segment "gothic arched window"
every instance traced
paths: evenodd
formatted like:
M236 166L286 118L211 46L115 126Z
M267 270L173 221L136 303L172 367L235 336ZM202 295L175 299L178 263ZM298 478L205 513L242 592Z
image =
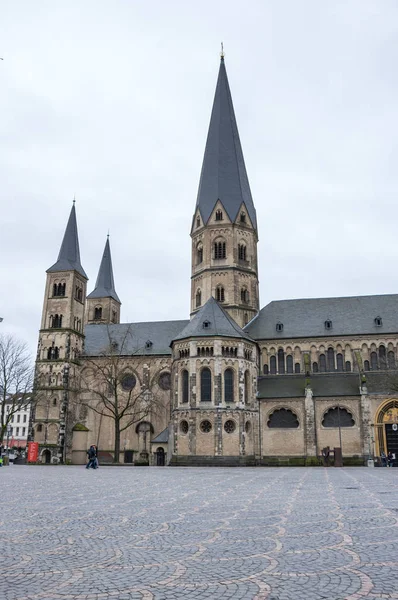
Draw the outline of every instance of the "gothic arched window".
M283 349L279 349L278 352L278 373L280 374L284 374L285 372L285 355Z
M201 401L211 401L212 397L211 391L211 372L209 368L206 367L201 370Z
M272 374L276 374L276 356L271 356L270 359L270 373Z
M189 399L189 375L187 370L183 370L182 373L182 402L184 403L188 403Z
M287 373L293 373L293 358L291 355L287 355L286 360L286 369Z
M232 369L229 368L224 371L224 401L227 402L234 402L234 373Z
M343 371L344 369L344 363L343 356L340 352L336 355L337 371Z
M225 300L225 295L224 288L221 286L217 286L216 291L216 300L219 302L224 302Z
M325 354L320 354L319 357L319 371L322 372L326 372L326 359Z

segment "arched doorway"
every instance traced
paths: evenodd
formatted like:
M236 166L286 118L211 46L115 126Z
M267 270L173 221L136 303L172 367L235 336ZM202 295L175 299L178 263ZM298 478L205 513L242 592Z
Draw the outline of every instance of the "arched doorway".
M165 466L165 453L163 448L159 447L156 451L156 466Z
M377 410L375 420L375 434L376 452L380 457L382 450L387 454L390 452L395 455L394 466L398 466L398 399L392 399L384 402Z
M46 464L50 464L51 462L51 454L50 450L47 449L43 451L42 456L42 462Z

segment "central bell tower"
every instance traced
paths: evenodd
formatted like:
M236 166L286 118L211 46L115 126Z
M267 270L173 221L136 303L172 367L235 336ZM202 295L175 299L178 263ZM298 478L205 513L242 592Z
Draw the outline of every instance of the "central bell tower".
M193 218L191 233L192 242L191 313L192 317L212 296L220 303L240 327L244 327L259 311L259 300L257 252L258 237L256 212L252 198L236 121L225 65L224 56L222 52L216 89L200 179L197 201Z

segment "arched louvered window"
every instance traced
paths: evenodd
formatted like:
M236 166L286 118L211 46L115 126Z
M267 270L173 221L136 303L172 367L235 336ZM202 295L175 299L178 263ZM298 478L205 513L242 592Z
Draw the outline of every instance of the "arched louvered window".
M300 363L296 362L294 366L294 372L297 374L299 374L301 370Z
M344 362L343 355L340 353L339 352L336 356L337 371L343 371L344 369Z
M215 216L215 220L218 221L222 221L223 219L223 214L221 210L220 209L216 211Z
M350 372L351 370L351 363L350 361L346 361L345 364L345 371Z
M218 241L214 243L214 259L225 259L226 257L226 243L222 241Z
M313 362L312 369L314 373L318 373L319 369L318 367L318 363L317 362Z
M183 370L182 373L182 402L184 403L188 403L189 401L189 375L187 370Z
M370 356L371 362L370 360L372 370L377 370L378 368L377 352L372 352Z
M271 356L270 359L270 373L272 374L276 374L276 358L275 356Z
M379 368L385 370L387 367L386 353L386 349L384 345L380 345L379 348Z
M212 380L210 368L204 367L201 372L201 401L211 401L212 397L211 389L212 385L211 378Z
M246 260L248 259L246 258L247 254L246 245L243 244L239 244L238 247L238 256L239 260L247 261Z
M332 372L335 370L334 361L334 352L333 348L329 347L327 353L328 371Z
M244 398L245 404L248 404L250 399L250 375L248 370L246 370L244 376Z
M225 292L223 287L221 286L217 286L216 291L216 300L219 302L224 302L225 300Z
M278 373L280 374L284 374L285 372L285 355L283 349L279 349L278 352Z
M196 308L197 308L201 306L201 291L199 290L197 290L196 295Z
M249 301L249 293L247 289L246 288L242 288L241 291L241 302L245 304L247 304Z
M286 360L286 369L287 373L293 373L293 358L291 355L287 355Z
M94 319L97 320L101 320L102 318L102 307L96 307L94 310Z
M364 363L364 369L365 371L369 371L370 369L370 364L368 360L365 360Z
M319 371L322 372L326 372L326 358L325 354L320 354L319 357Z
M198 244L196 250L196 264L198 265L202 263L203 261L203 248L202 244Z
M395 355L393 351L389 351L388 354L388 368L391 369L395 369Z
M268 375L269 371L269 369L268 364L264 364L263 367L263 373L264 375Z
M227 402L234 402L234 374L233 370L229 368L225 370L224 375L224 401Z

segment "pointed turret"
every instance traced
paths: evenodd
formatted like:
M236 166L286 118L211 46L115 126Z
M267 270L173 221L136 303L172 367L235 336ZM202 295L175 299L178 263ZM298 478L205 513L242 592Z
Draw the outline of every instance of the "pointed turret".
M71 211L60 250L58 257L57 262L48 269L46 273L68 271L75 270L84 277L88 279L80 261L80 256L75 206L74 202Z
M120 310L121 302L115 290L111 253L109 239L108 235L105 246L94 290L87 296L87 323L120 323Z
M233 106L225 65L223 53L222 55L207 140L200 180L196 207L200 212L203 222L207 223L218 200L220 200L231 222L235 222L243 203L244 203L254 229L257 229L256 213L252 198L236 121Z
M120 300L116 292L114 282L112 262L109 239L108 235L105 246L94 290L87 297L87 299L96 298L112 298L120 303Z

